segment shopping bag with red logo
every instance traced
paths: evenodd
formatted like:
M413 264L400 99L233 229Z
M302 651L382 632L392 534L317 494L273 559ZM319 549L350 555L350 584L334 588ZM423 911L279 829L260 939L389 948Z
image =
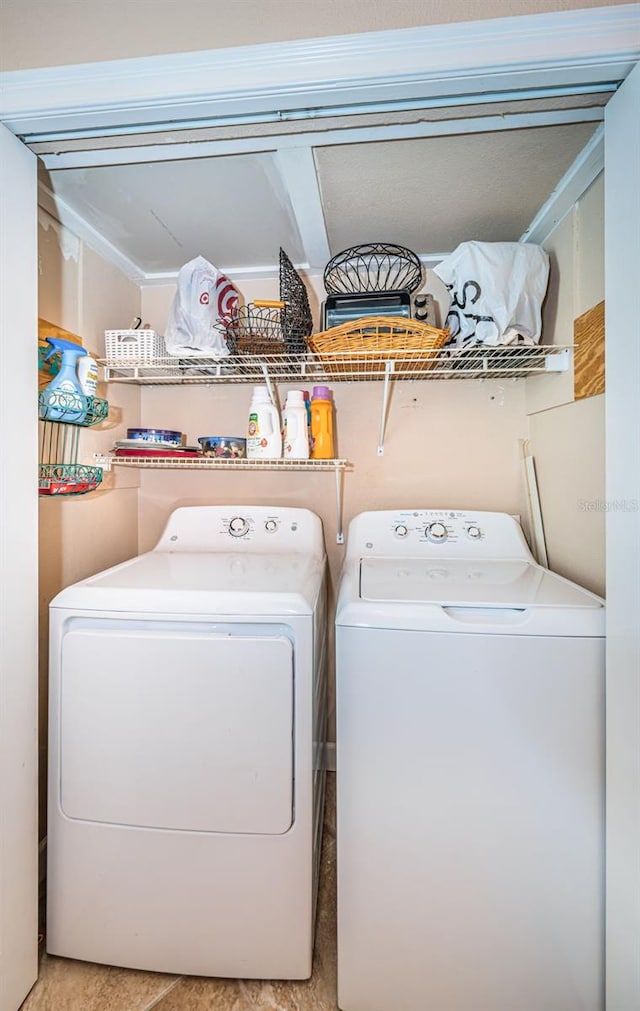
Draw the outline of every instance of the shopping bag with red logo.
M176 292L168 318L165 333L165 344L169 355L182 357L199 356L226 357L229 353L220 323L226 323L238 310L238 294L232 283L201 255L183 265L179 272Z

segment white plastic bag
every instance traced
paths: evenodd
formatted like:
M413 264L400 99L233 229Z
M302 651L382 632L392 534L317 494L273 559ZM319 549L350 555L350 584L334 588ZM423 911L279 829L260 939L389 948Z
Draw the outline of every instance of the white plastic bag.
M509 344L517 342L532 345L539 341L542 327L541 310L548 282L549 258L542 246L527 243L467 241L461 244L434 269L450 292L451 302L445 325L451 330L450 346L463 348L479 344L492 346Z
M238 295L230 281L201 255L183 265L178 275L177 289L168 318L165 333L165 344L169 355L182 357L199 356L225 357L230 354L223 332L216 327L238 309Z

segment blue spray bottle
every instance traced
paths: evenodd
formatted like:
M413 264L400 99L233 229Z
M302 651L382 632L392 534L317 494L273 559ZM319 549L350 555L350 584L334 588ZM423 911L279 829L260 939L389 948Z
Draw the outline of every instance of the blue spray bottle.
M87 410L87 398L83 395L77 372L77 360L88 353L84 348L72 342L57 338L47 337L47 341L52 347L45 357L47 361L54 353L60 353L62 360L59 372L43 391L44 404L41 408L40 415L44 420L79 423L85 418Z

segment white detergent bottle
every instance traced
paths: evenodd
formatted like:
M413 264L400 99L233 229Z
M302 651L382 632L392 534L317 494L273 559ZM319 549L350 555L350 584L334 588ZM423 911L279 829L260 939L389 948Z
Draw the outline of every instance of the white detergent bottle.
M253 390L247 429L247 459L279 459L282 454L282 436L278 411L271 399L268 386L255 386Z
M284 457L291 459L307 459L309 455L309 444L307 422L307 412L303 391L292 390L288 394L284 414L283 438L284 446Z
M95 397L96 393L98 378L98 367L94 358L88 354L79 358L77 364L77 374L80 386L85 397Z

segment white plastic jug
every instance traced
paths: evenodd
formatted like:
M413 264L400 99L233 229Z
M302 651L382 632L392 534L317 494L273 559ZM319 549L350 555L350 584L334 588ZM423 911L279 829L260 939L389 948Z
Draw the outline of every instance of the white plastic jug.
M253 390L247 429L247 459L276 459L282 456L282 438L279 414L277 409L271 400L267 386L255 386Z
M284 445L284 457L291 459L307 459L309 455L309 438L307 422L307 412L303 391L289 391L284 411L283 441Z

